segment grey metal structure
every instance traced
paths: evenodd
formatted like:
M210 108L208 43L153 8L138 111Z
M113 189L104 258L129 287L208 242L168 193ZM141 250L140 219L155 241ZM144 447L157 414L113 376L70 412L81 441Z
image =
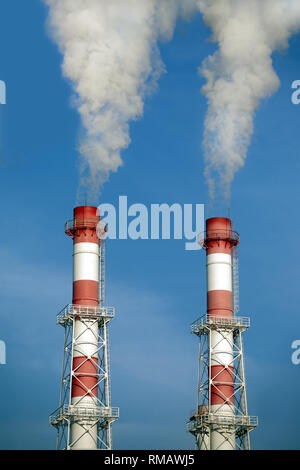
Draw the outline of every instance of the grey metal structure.
M119 418L119 408L111 406L110 361L109 332L109 323L114 317L115 311L113 307L107 307L103 306L105 295L105 276L104 239L100 245L100 260L99 307L68 304L57 316L57 323L65 328L64 343L64 349L62 367L62 375L60 391L60 407L50 415L49 423L57 429L57 450L69 450L76 449L76 444L88 436L90 441L94 442L94 447L100 450L112 450L112 441L111 424ZM96 373L97 377L97 394L93 389L88 391L73 405L71 396L72 380L80 381L80 375L74 367L72 361L74 351L80 346L81 336L86 335L87 331L92 337L97 335L97 350L92 354L98 356L97 369ZM90 405L88 401L92 391L94 397ZM80 330L75 328L75 322L80 322ZM70 431L75 424L76 433ZM74 331L78 331L77 336Z
M72 449L76 444L76 440L72 440L71 431L71 424L75 422L79 424L82 428L82 434L91 433L96 426L97 430L96 436L98 449L110 450L112 446L111 424L119 417L119 408L111 406L110 375L110 371L108 325L109 321L114 317L114 308L110 307L103 307L93 308L85 306L71 305L67 305L57 316L57 324L62 325L65 329L64 348L60 397L60 405L58 409L50 415L50 424L56 427L57 431L57 450ZM73 350L80 338L74 336L74 332L73 323L78 317L87 329L91 329L95 323L98 323L98 351L99 357L97 374L98 378L97 385L98 389L97 406L90 407L79 404L71 405L71 385L72 377L76 376L76 370L73 370L72 364Z
M246 390L242 334L250 325L250 318L236 316L229 318L223 318L204 315L191 325L191 333L195 334L199 339L198 385L197 394L197 409L191 412L191 417L186 426L187 431L195 436L195 446L197 450L210 450L210 432L216 432L220 433L220 449L224 444L225 440L229 446L234 442L234 450L250 450L250 439L249 434L258 424L258 418L248 415ZM217 377L210 377L211 371L210 365L214 351L211 339L212 332L217 330L223 340L232 341L233 357L232 362L234 381L234 389L232 397L234 401L234 413L227 416L223 412L221 404L217 409L211 406L210 400L211 394L211 384L216 383Z

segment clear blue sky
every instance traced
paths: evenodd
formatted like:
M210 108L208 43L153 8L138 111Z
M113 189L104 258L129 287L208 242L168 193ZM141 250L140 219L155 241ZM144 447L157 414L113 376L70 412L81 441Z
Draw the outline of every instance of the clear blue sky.
M63 329L55 324L57 312L71 300L72 276L72 242L64 235L64 222L71 217L78 185L78 164L76 148L80 120L70 105L71 89L61 76L61 57L46 35L44 26L46 11L39 0L11 0L1 5L0 26L0 79L7 83L7 104L0 107L0 146L1 150L0 185L1 199L0 289L1 293L0 338L7 343L7 365L0 365L0 446L4 449L54 449L56 432L48 426L48 414L58 407L63 337ZM300 202L299 176L300 107L291 103L291 82L300 78L300 36L291 39L288 53L274 55L274 65L282 83L277 94L262 103L256 115L254 135L245 167L237 174L232 189L231 216L241 237L240 254L240 313L251 316L252 328L244 335L249 412L259 416L260 426L252 435L252 446L257 449L300 449L298 436L300 367L291 363L291 342L300 338L299 304L300 228L299 208ZM120 420L113 426L114 448L119 449L194 449L193 437L185 433L185 423L196 399L197 341L189 332L189 323L205 312L205 253L184 251L184 241L115 241L107 245L107 266L108 304L116 306L116 316L111 325L112 387L113 405L120 407ZM197 15L190 24L178 23L173 42L161 45L161 51L168 73L161 78L158 92L146 102L144 118L131 126L132 145L123 153L124 165L105 186L99 202L117 203L119 195L127 195L129 203L207 203L208 197L203 175L203 159L201 143L206 103L199 90L203 82L197 74L197 66L216 47L205 40L210 34Z

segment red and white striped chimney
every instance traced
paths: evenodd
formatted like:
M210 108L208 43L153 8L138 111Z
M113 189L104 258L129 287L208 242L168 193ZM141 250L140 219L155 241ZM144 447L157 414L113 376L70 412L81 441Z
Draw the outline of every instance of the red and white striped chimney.
M233 314L232 287L232 248L238 243L238 239L233 235L231 219L226 218L211 218L206 220L206 228L205 243L207 258L207 314L209 319L218 318L232 318ZM233 352L233 336L232 331L218 331L217 327L211 334L211 342L210 346L211 354L211 360L209 365L210 387L210 412L215 413L221 416L232 416L234 413L234 397ZM235 433L228 431L225 441L220 432L212 429L211 433L210 442L211 450L231 450L235 448Z
M73 305L83 306L98 307L99 301L99 239L97 233L97 226L100 220L98 208L90 206L79 206L74 209L74 215L72 232L73 240ZM97 408L98 361L98 323L95 321L81 320L79 316L74 322L74 333L75 343L72 360L72 372L71 403L77 407L92 408ZM97 449L97 424L87 433L83 433L84 421L72 423L71 430L73 449Z

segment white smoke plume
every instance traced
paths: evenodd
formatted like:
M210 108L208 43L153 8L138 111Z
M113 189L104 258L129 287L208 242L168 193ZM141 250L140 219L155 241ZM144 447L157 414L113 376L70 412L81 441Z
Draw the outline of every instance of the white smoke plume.
M208 101L208 109L205 122L204 145L206 164L206 175L212 197L217 197L219 187L219 195L229 197L231 183L236 172L244 165L253 132L253 121L255 113L262 99L271 95L276 91L280 83L272 64L272 52L288 47L288 38L300 29L300 0L195 0L198 8L202 13L205 24L209 26L213 33L212 41L219 43L215 54L206 58L199 70L207 81L202 90Z
M80 113L83 129L83 136L80 142L79 150L89 176L84 178L84 183L97 192L102 183L107 180L110 172L115 172L122 164L121 151L130 145L129 122L137 119L143 115L144 102L146 95L154 89L161 74L165 71L157 45L158 41L171 39L178 15L188 16L195 7L194 0L41 0L49 6L48 24L51 36L58 45L63 57L62 71L65 77L70 80L74 91L75 105Z

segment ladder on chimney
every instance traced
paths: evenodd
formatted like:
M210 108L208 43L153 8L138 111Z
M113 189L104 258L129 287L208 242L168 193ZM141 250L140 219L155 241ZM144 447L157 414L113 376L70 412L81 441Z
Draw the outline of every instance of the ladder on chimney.
M99 287L99 301L100 305L103 305L105 301L105 240L103 237L100 241L100 261L99 266L100 264Z
M232 248L232 273L233 295L232 300L233 298L233 311L236 315L239 311L239 274L238 253L238 247L236 246Z

